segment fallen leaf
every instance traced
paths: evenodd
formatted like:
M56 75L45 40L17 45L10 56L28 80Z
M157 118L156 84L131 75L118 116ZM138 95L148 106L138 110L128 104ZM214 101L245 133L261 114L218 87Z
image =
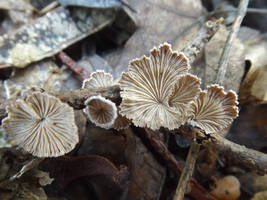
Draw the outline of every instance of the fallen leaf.
M201 77L202 83L204 85L214 84L216 82L216 78L218 71L218 66L219 62L229 31L227 31L225 26L221 25L220 29L216 33L209 42L205 45L205 68L192 67L194 73ZM239 87L245 70L244 67L245 61L244 52L244 48L243 44L239 40L238 38L233 41L232 47L230 52L230 56L225 77L224 83L223 85L226 90L230 90L231 89L235 91L239 91ZM201 74L197 73L197 69L199 73Z
M239 117L234 121L232 126L229 132L226 137L232 141L237 143L241 145L245 145L246 147L261 151L265 151L266 153L267 145L267 111L266 113L267 108L267 104L262 104L260 105L252 105L242 106L241 111L240 109Z
M246 49L245 55L246 59L251 65L241 85L239 96L240 101L241 105L249 104L253 104L266 103L267 101L267 56L266 58L267 50L267 41L263 35L256 35L258 34L248 30L246 31L250 33L255 37L244 37L243 40L245 41Z
M87 133L78 151L79 156L80 155L97 154L108 158L117 165L125 164L128 167L132 177L129 187L129 190L126 199L130 200L147 199L155 199L159 198L161 192L158 188L162 188L165 180L166 168L159 163L152 153L138 136L129 128L118 132L113 130L106 130L89 124L87 127Z
M12 66L20 67L24 67L30 63L53 55L72 44L97 31L109 24L114 20L116 11L110 9L102 10L93 9L89 10L85 8L73 8L71 11L61 7L56 9L37 19L34 23L23 26L15 32L5 35L0 38L0 68Z
M162 189L165 182L166 172L166 167L159 162L152 152L150 148L145 145L143 140L138 136L142 136L142 129L134 129L135 133L130 129L127 129L127 135L130 139L126 151L127 165L131 169L132 179L131 183L129 187L129 190L127 198L128 200L151 199L159 199L161 194ZM161 134L162 140L165 137Z
M24 0L1 0L0 3L0 9L11 10L16 10L25 11L29 9L32 10L32 7Z
M11 98L12 97L20 96L26 91L34 87L39 87L53 94L56 94L60 92L67 91L71 89L75 89L80 88L81 83L71 76L72 75L70 71L64 70L64 68L60 68L52 61L48 59L48 60L41 61L33 64L23 69L14 69L12 76L8 79L4 81L5 88L7 97Z
M162 1L158 0L154 1L146 0L138 0L134 1L130 1L128 5L138 11L135 13L131 11L127 10L130 17L133 18L136 23L138 28L124 46L123 51L118 51L116 57L113 52L113 55L108 61L112 67L116 67L115 78L119 77L122 71L126 71L129 61L135 58L148 54L149 50L156 46L164 42L168 42L174 45L173 49L181 50L191 39L193 39L198 29L198 26L192 26L201 15L202 6L200 1L191 0L185 1L180 0L178 1L173 0L171 1ZM184 34L186 29L191 30Z
M47 200L47 197L45 192L43 188L39 187L37 186L39 185L31 184L33 183L14 181L12 182L10 182L5 181L0 183L0 190L1 188L0 199L3 200L11 200L15 199L26 200Z
M41 167L44 171L49 171L50 176L55 179L52 186L56 188L61 188L60 191L62 192L64 188L70 188L67 186L76 181L83 178L87 178L88 184L91 184L95 190L96 199L110 199L110 197L115 199L119 199L120 197L128 187L129 175L128 169L124 167L117 168L111 161L103 157L95 155L87 155L85 156L78 156L74 157L66 156L60 158L48 159L44 160Z
M16 150L13 148L0 148L0 171L1 169L0 178L0 199L3 200L21 199L22 200L46 200L47 197L44 191L39 182L43 178L35 175L37 174L32 174L32 168L30 169L19 178L11 180L10 178L20 170L28 161L32 159L32 158L29 154L25 154L21 151Z

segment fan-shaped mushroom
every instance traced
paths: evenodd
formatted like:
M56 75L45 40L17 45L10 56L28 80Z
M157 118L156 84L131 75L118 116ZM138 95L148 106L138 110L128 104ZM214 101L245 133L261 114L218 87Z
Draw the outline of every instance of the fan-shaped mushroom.
M120 86L123 91L121 92L122 102L120 106L122 115L132 120L135 125L142 127L146 126L154 130L158 129L161 127L166 127L170 129L178 128L182 124L181 115L175 108L169 106L169 99L172 93L175 84L179 77L187 73L189 67L188 60L182 53L173 52L169 44L165 43L158 48L154 48L150 53L150 57L145 56L140 59L137 59L130 62L128 72L122 74L122 76L119 82Z
M231 90L227 93L225 93L223 88L215 84L215 85L208 86L206 91L202 91L196 99L191 103L189 108L187 112L188 122L190 124L198 127L202 129L207 133L214 133L219 131L225 128L230 125L234 118L238 116L238 109L236 105L238 104L237 99L236 93Z
M25 99L27 100L17 100L15 104L7 108L8 117L3 120L3 127L13 138L16 143L25 150L37 157L55 157L63 155L71 151L78 142L78 130L75 124L74 113L73 109L67 104L63 103L57 98L46 93L34 92Z
M96 88L107 87L113 85L113 78L111 74L107 73L103 72L105 71L98 70L98 71L92 73L90 78L89 79L85 79L83 82L82 88Z

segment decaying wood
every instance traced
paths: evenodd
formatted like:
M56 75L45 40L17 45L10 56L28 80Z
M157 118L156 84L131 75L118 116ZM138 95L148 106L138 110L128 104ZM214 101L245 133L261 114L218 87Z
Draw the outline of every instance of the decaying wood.
M240 27L242 21L246 13L247 8L249 0L241 0L239 5L238 7L238 11L237 16L233 25L230 34L229 34L219 62L219 68L216 81L219 85L223 85L224 79L226 72L230 56L230 52L233 41L235 39ZM182 200L184 196L186 189L188 181L189 182L193 172L196 161L198 157L199 149L199 145L195 140L195 134L192 142L187 157L186 162L181 176L174 196L174 200ZM216 135L218 134L213 134Z
M246 13L249 0L241 0L238 7L237 16L235 20L231 30L229 34L219 62L219 68L217 76L216 81L218 84L223 85L223 83L225 76L230 56L230 52L232 45L233 41L236 37L237 35L242 21L245 16Z
M183 200L186 193L187 188L190 181L192 177L194 171L196 160L197 160L200 148L200 144L197 143L194 138L194 140L191 144L190 149L187 156L186 162L179 180L175 193L173 200Z
M93 89L79 89L64 93L65 94L58 95L58 99L59 97L62 101L67 103L75 109L81 109L85 107L84 102L87 98L92 97L90 96L100 95L116 103L120 103L121 100L120 95L120 89L118 85L115 85L110 87L92 90Z
M112 22L115 18L116 12L113 10L90 10L83 8L74 8L71 12L66 8L60 7L43 16L34 22L23 26L15 32L11 34L4 35L0 37L0 68L13 66L22 68L33 62L38 61L44 58L52 56L59 52L63 49L93 33L97 32ZM67 31L65 31L67 27Z
M222 154L224 154L230 157L235 161L236 161L245 166L251 169L254 169L260 172L267 173L267 155L261 152L251 149L245 147L230 141L217 134L214 134L210 136L210 140L205 144L208 145L213 145L215 149Z
M182 135L188 139L191 140L193 139L193 134L191 133L195 132L196 134L197 140L199 140L203 142L201 143L205 146L213 145L215 149L219 151L222 154L234 159L236 163L237 162L250 169L260 171L258 172L266 173L267 171L267 155L261 152L251 149L247 148L244 146L235 143L230 141L223 137L218 134L213 134L207 135L201 130L197 128L193 128L193 132L192 130L191 132L192 127L182 126L178 131L178 133Z
M150 144L153 148L161 157L166 163L169 169L173 171L177 176L180 176L183 170L183 166L178 162L162 141L158 139L157 134L152 131L152 130L145 128L145 136L149 141ZM215 200L215 198L207 192L207 190L200 185L193 177L190 181L190 186L191 190L189 194L189 195L195 199L202 200Z
M204 46L213 36L216 33L220 26L223 20L221 19L214 21L208 21L203 25L199 31L199 32L195 39L185 48L182 51L186 56L189 60L190 64L194 62L196 58L204 47Z
M257 151L249 149L243 146L233 143L228 140L217 135L210 135L210 138L214 139L209 139L198 130L198 139L205 139L209 143L215 145L217 149L220 149L220 151L230 157L234 158L245 166L252 169L256 169L260 171L267 171L267 155ZM68 92L58 95L58 96L62 101L67 103L75 109L80 109L84 108L84 101L89 97L95 95L100 95L115 102L119 104L121 100L120 95L120 89L118 85L109 87L95 90L84 89L80 89ZM197 36L198 40L194 40L193 44L190 44L188 48L184 49L184 53L189 56L189 60L192 61L197 55L197 53L188 53L194 49L199 49L208 41L207 36L202 32L205 32L211 36L218 30L218 22L210 22L213 26L210 25L205 27L210 27L207 29L203 28L198 35L202 35L202 37ZM12 104L16 99L8 99L4 102L0 102L0 120L4 118L6 114L5 110L6 106ZM192 140L193 137L184 129L178 131L183 134L188 138Z

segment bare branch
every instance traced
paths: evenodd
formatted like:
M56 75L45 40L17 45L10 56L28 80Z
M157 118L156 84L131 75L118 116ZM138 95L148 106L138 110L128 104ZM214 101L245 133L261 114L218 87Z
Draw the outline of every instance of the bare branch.
M193 141L191 144L190 149L188 153L185 165L181 175L179 181L173 200L182 200L184 199L184 195L186 192L186 191L188 184L190 181L193 174L196 161L197 160L200 148L200 144L196 143L198 142Z
M242 21L246 13L249 0L241 0L239 5L238 8L237 16L235 20L231 30L229 34L222 53L219 63L219 67L217 76L216 81L219 85L223 85L223 83L227 69L228 61L229 63L230 52L233 42L237 35Z
M206 135L204 131L200 129L196 128L192 131L192 127L184 126L177 130L178 134L182 135L188 139L192 141L193 140L193 136L192 132L197 132L196 133L196 139L202 141L202 142L204 146L209 146L211 145L222 154L234 159L237 162L250 169L265 173L267 172L267 155L261 152L251 149L247 148L244 146L237 144L226 139L218 134L214 134Z

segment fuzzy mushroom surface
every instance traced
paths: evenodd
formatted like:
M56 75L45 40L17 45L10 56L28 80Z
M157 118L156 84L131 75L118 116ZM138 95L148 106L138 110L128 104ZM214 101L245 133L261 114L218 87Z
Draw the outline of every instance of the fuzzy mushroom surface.
M200 87L200 80L198 77L191 74L187 74L180 77L175 84L174 87L173 91L169 99L169 104L170 106L174 106L181 115L185 115L186 112L189 107L189 103L191 102L197 97L201 90Z
M86 109L85 107L83 110L85 114L86 114L90 121L91 121L98 126L102 127L103 128L108 129L112 127L117 117L117 108L115 104L111 101L101 96L91 96L93 97L89 97L85 102Z
M96 88L107 87L113 85L113 79L112 75L101 70L97 70L97 71L92 73L90 78L84 80L82 86L82 88Z
M182 123L182 118L179 112L175 108L169 105L169 99L173 91L175 84L180 76L186 74L190 66L188 60L183 53L172 51L170 44L165 43L157 48L152 49L149 57L143 56L142 58L131 61L129 65L128 72L123 73L119 82L122 92L121 91L122 102L120 106L120 113L130 119L136 126L145 127L145 126L153 130L159 129L161 127L165 127L171 130L179 127Z
M226 93L222 87L216 84L213 85L209 86L208 85L207 90L202 91L199 95L190 105L187 111L188 123L194 126L196 126L204 130L207 134L219 132L221 130L228 127L232 123L233 119L238 116L238 110L237 103L238 105L237 97L236 93L231 90Z
M8 117L3 120L3 126L7 133L11 135L17 145L33 155L39 157L55 157L63 155L71 151L79 141L78 134L78 129L75 123L73 108L67 104L62 102L57 98L48 94L39 92L34 92L24 100L17 100L14 105L7 107Z

